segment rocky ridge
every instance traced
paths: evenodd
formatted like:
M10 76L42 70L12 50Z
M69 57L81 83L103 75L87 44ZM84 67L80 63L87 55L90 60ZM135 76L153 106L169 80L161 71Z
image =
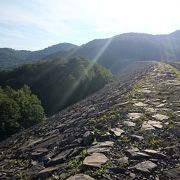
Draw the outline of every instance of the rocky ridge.
M71 180L80 179L153 179L157 180L180 179L180 87L179 70L166 63L149 62L151 63L141 63L138 69L131 74L128 72L125 76L106 86L95 94L56 114L46 121L16 135L0 143L0 179L67 179Z

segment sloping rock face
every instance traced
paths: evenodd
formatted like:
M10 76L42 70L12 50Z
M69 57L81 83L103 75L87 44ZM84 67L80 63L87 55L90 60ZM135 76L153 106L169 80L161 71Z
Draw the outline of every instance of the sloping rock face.
M15 135L5 141L0 143L0 179L86 179L153 179L159 180L180 179L180 114L180 80L178 74L178 70L167 64L152 62L148 64L143 64L132 74L128 73L115 82L108 85L93 95L74 105L56 114L43 123L37 125L25 131Z

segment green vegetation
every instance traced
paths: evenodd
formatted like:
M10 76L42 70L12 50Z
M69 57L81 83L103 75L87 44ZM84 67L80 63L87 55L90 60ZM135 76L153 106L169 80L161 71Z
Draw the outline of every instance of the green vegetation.
M180 78L180 70L179 70L176 68L171 66L171 67L173 71L177 77L179 80Z
M41 105L41 103L37 96L33 95L29 87L25 85L20 89L16 91L9 87L4 88L4 89L0 88L0 140L4 139L17 132L21 130L29 127L37 123L42 121L44 117L44 111Z
M149 137L146 142L146 145L150 148L156 149L160 146L162 142L158 136L152 135L150 136Z
M95 64L93 65L88 61L82 58L76 58L65 60L62 59L54 61L48 61L31 64L22 66L10 71L6 71L0 72L0 83L1 87L10 86L13 88L17 89L21 88L26 83L31 89L33 93L37 95L40 99L47 115L51 115L68 106L93 93L101 88L112 79L112 74L107 70L99 65Z

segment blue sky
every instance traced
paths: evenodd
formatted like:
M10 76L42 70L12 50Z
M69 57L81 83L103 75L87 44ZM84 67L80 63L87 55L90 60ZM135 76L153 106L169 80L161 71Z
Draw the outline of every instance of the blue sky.
M96 38L105 38L127 32L140 32L156 34L163 34L172 32L176 30L180 29L180 0L0 0L0 47L8 47L18 49L36 50L44 48L51 45L63 42L68 42L80 45Z

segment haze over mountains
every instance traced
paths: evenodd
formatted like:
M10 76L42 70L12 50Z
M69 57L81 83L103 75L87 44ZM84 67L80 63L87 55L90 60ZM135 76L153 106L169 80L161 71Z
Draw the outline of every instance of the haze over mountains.
M180 60L180 29L170 34L164 35L155 35L140 33L127 33L118 35L111 38L103 39L96 39L89 42L80 46L75 45L68 43L62 43L37 51L19 51L7 48L0 48L0 67L7 68L22 64L31 62L39 60L47 60L58 59L61 57L69 58L75 56L82 56L96 61L109 69L113 72L118 72L121 67L123 67L130 62L137 61L147 61L152 60L169 61Z

